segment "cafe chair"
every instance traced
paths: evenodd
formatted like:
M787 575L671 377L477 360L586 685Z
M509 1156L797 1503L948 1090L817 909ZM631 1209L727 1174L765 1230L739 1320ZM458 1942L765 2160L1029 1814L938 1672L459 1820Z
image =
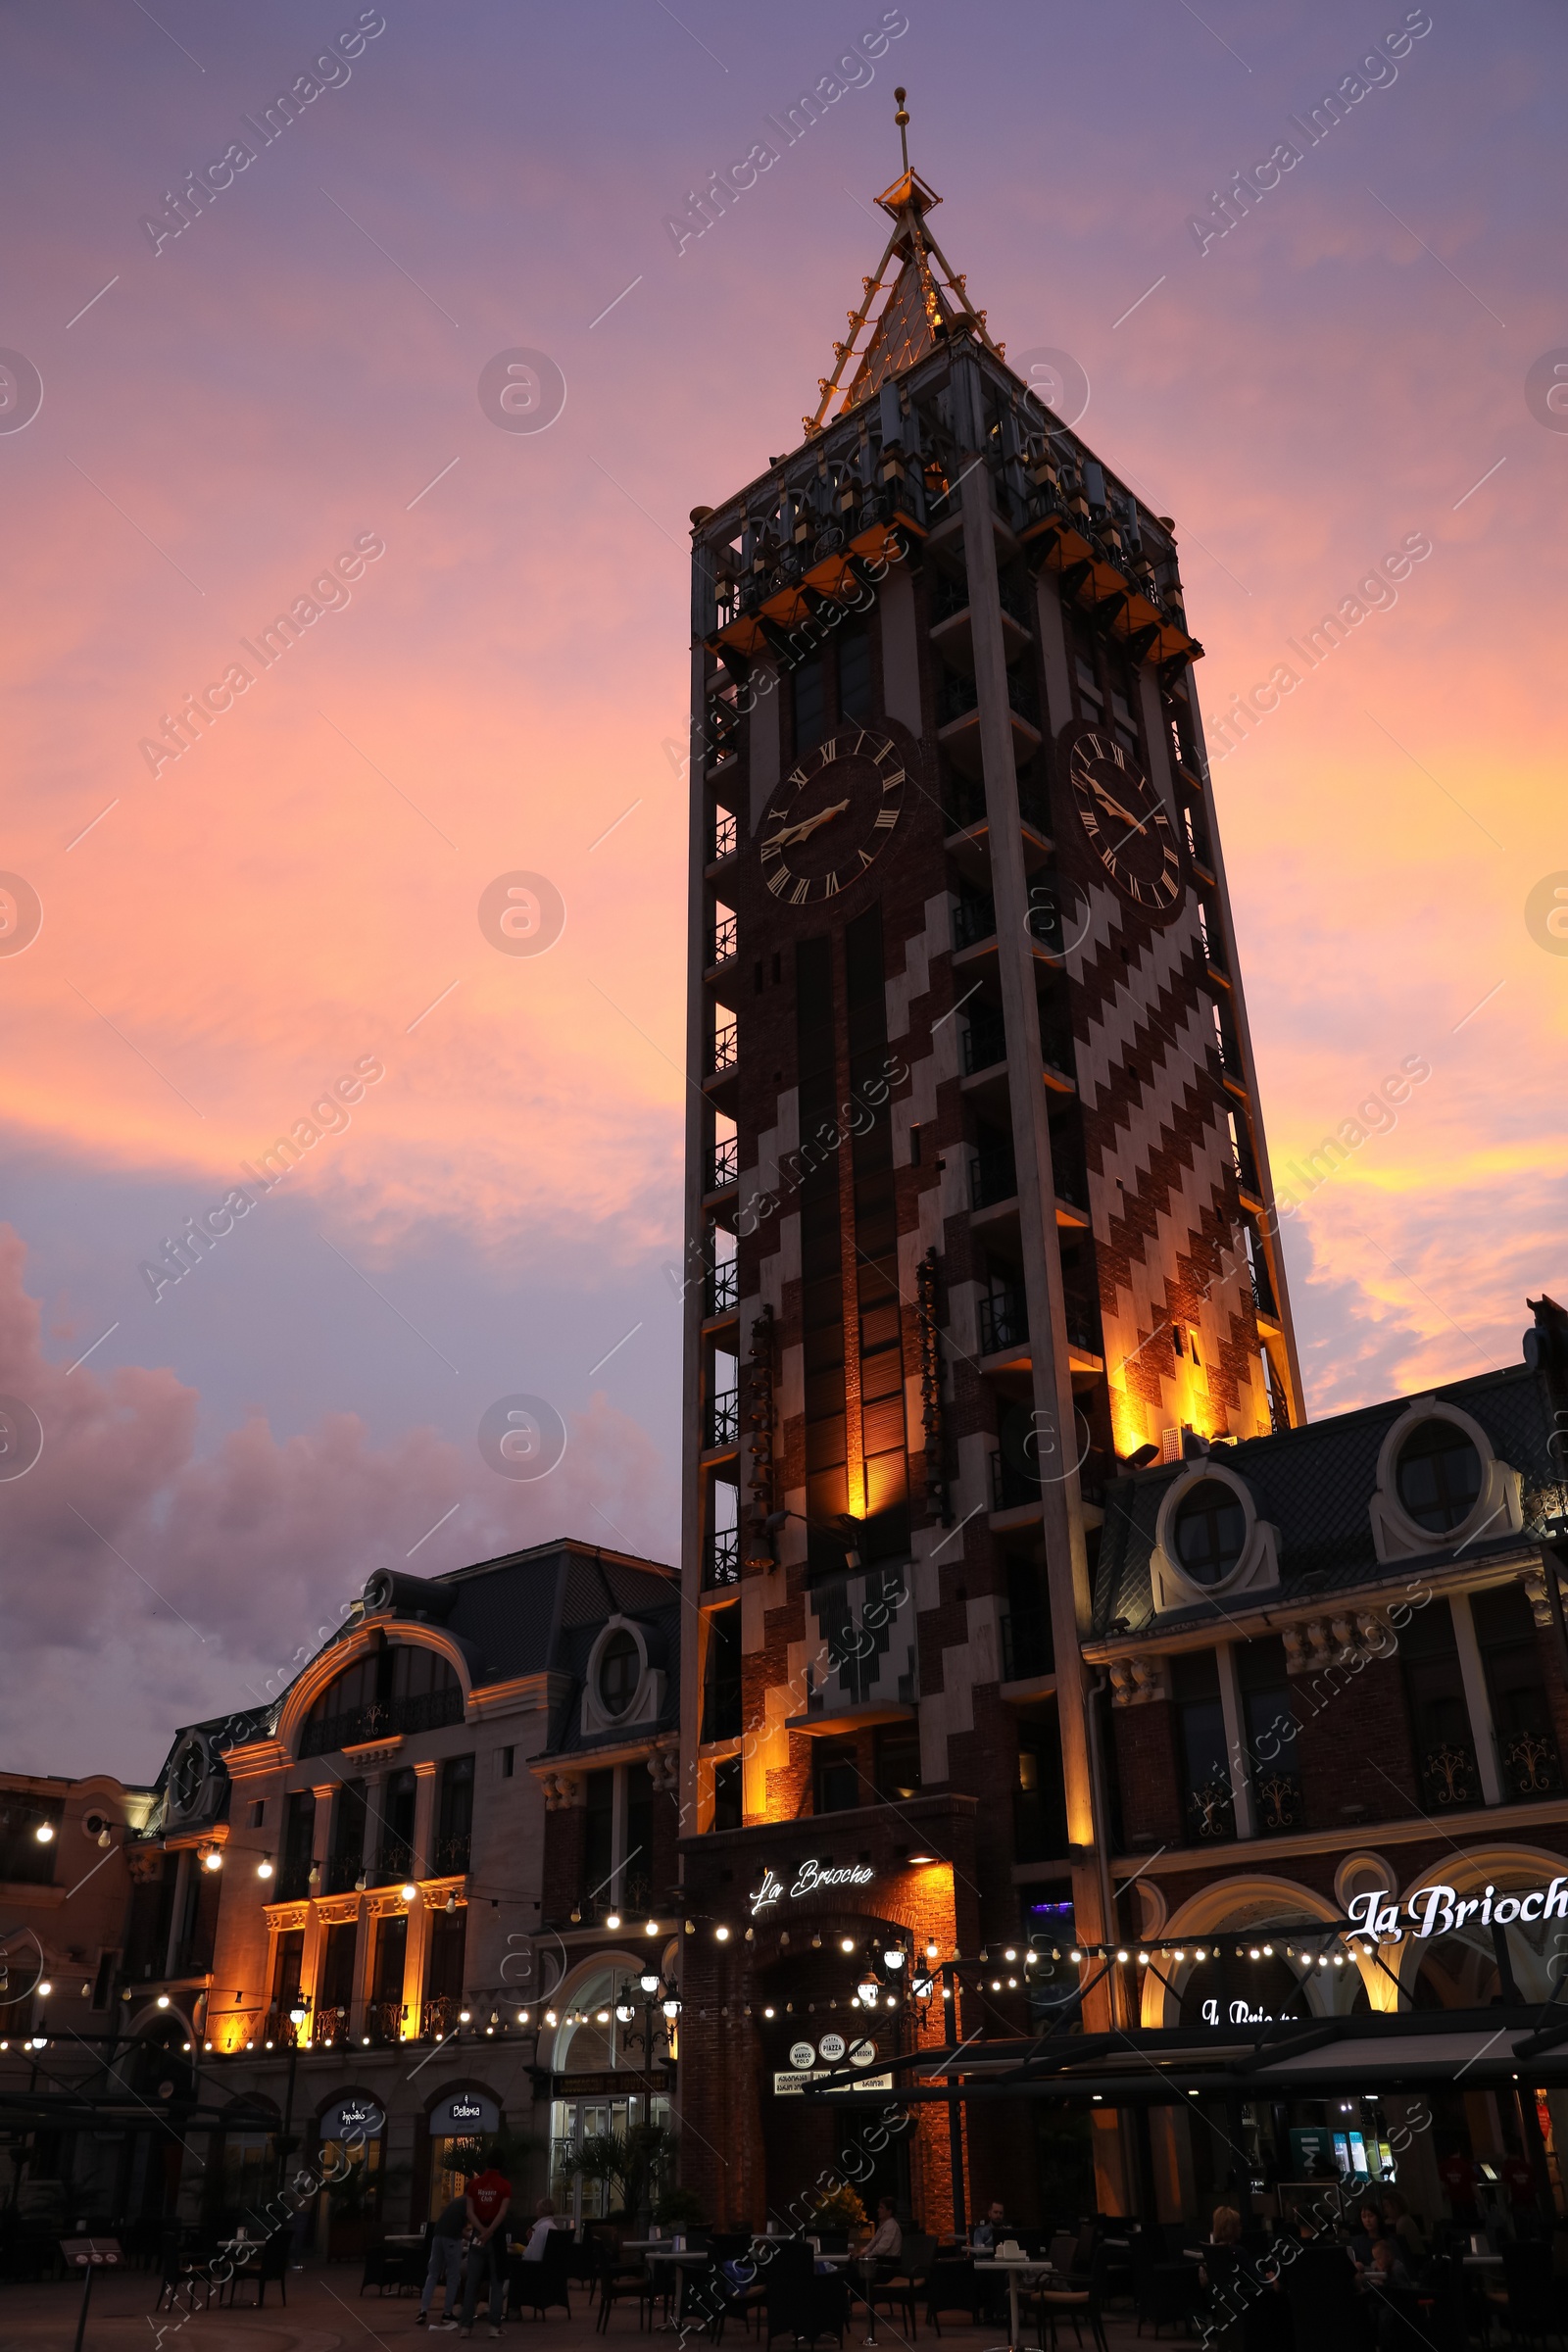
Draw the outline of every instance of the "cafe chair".
M570 2233L553 2230L546 2239L541 2257L533 2262L524 2261L518 2251L509 2256L507 2311L518 2313L531 2309L541 2320L549 2309L564 2309L570 2320L569 2286Z
M1083 2328L1086 2322L1098 2352L1110 2352L1103 2328L1102 2311L1107 2265L1102 2253L1096 2259L1085 2285L1056 2284L1049 2280L1029 2290L1020 2302L1038 2324L1040 2352L1055 2352L1058 2324L1070 2320L1077 2344L1083 2343Z
M1162 2235L1147 2228L1139 2230L1132 2239L1133 2282L1137 2333L1140 2337L1146 2321L1152 2325L1156 2340L1164 2324L1187 2327L1195 2314L1200 2289L1196 2266L1185 2261L1170 2261L1164 2257Z
M843 2277L816 2277L811 2249L801 2239L779 2241L764 2271L764 2316L762 2331L768 2348L779 2335L788 2335L793 2341L814 2344L821 2335L833 2335L841 2347L850 2316L850 2287Z
M161 2286L154 2312L164 2309L166 2302L172 2311L181 2293L185 2295L189 2312L194 2312L198 2292L203 2296L203 2308L209 2308L218 2282L213 2278L208 2264L183 2250L179 2232L173 2231L165 2234L162 2250Z
M900 2257L876 2262L870 2278L865 2282L861 2296L871 2317L882 2307L902 2313L906 2321L910 2341L917 2337L917 2301L934 2254L934 2240L911 2232L906 2236Z
M940 2254L930 2263L926 2275L926 2317L936 2335L941 2336L940 2319L943 2314L963 2313L971 2326L979 2326L983 2297L983 2282L976 2274L972 2255L965 2253Z
M234 2306L241 2286L252 2283L256 2289L256 2308L263 2308L269 2283L276 2283L282 2303L286 2309L286 2279L289 2264L291 2230L286 2228L275 2231L256 2245L253 2259L249 2257L237 2262L228 2286L227 2299L230 2307Z
M599 2299L598 2332L607 2332L611 2312L616 2303L635 2300L639 2308L639 2329L651 2323L654 2305L665 2290L655 2282L650 2265L640 2259L622 2256L613 2244L600 2239L596 2251L597 2265L593 2288Z

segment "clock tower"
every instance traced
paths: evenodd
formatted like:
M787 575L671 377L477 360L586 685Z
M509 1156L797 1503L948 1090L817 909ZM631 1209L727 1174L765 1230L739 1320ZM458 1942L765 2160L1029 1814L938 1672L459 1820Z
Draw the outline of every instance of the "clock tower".
M755 2120L714 2196L732 2221L757 2219L808 2153L798 2100L768 2104L806 2009L843 2005L827 1960L902 1922L924 1952L1034 1943L1045 1953L1015 2003L1021 2032L1052 1989L1051 1945L1119 1935L1112 1791L1096 1682L1079 1655L1106 1499L1126 1468L1299 1421L1300 1392L1201 724L1174 534L1012 369L932 233L938 195L906 169L878 200L892 229L798 447L719 506L694 511L685 1393L683 1737L688 1993L681 2037L686 2119L714 2141ZM955 2199L967 2158L916 2140ZM808 1887L814 1939L789 1935L790 1890ZM1102 2156L1100 2202L1115 2210L1114 2157Z

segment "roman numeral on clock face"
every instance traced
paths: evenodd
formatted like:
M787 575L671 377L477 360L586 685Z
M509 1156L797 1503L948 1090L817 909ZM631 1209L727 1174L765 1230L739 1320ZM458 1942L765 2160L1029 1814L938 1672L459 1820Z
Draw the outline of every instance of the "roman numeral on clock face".
M885 808L879 810L873 824L873 830L891 829L897 823L900 812L897 808Z
M837 756L837 745L834 739L829 736L820 747L820 755L821 764L825 766L833 761Z
M824 888L824 897L829 897L838 894L840 887L837 872L830 871L826 877Z
M791 895L790 904L795 905L804 904L808 898L810 885L808 879L800 879Z
M791 879L789 869L781 864L778 870L767 878L767 887L772 894L778 897L782 896Z
M906 780L906 771L901 768L882 780L882 791L885 793L902 785Z

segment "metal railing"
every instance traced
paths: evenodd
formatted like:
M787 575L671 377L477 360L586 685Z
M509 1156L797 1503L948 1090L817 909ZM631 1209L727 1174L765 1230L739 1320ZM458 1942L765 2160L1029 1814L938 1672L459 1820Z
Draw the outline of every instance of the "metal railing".
M1004 1021L1000 1009L988 1005L972 1010L962 1034L962 1054L964 1074L970 1074L992 1066L1005 1058L1006 1049Z
M1420 1773L1423 1800L1428 1806L1448 1810L1480 1804L1483 1794L1477 1761L1473 1747L1467 1743L1444 1742L1421 1757Z
M966 575L954 576L945 572L938 572L933 586L931 610L933 625L967 610L970 599Z
M707 1401L704 1444L708 1448L732 1445L737 1442L739 1427L738 1404L738 1390L730 1390L712 1395Z
M328 1860L325 1870L325 1891L331 1895L353 1891L364 1868L362 1853L345 1851L333 1854Z
M1015 1197L1017 1190L1015 1159L1010 1147L974 1152L971 1160L970 1183L971 1208L977 1210Z
M711 1041L710 1074L716 1074L735 1067L738 1062L738 1020L732 1019L714 1029Z
M717 862L735 854L739 840L738 820L732 810L717 810L709 838L709 862Z
M282 2008L269 2010L261 2022L261 2029L256 2037L264 2046L269 2043L278 2048L308 2047L312 2038L309 2010L301 2025L297 2028L288 2012L289 2003Z
M707 1539L703 1580L705 1588L717 1588L735 1585L740 1581L740 1542L738 1530L712 1531Z
M471 1831L447 1834L436 1839L431 1857L433 1875L443 1877L466 1874L470 1864Z
M1554 1739L1547 1731L1522 1730L1498 1741L1499 1762L1506 1789L1517 1799L1559 1793L1563 1786L1560 1759Z
M710 937L709 964L716 966L732 959L737 953L738 939L738 918L731 912L718 919L715 923Z
M302 1758L329 1752L382 1736L438 1729L464 1720L464 1701L461 1687L399 1699L373 1702L362 1708L306 1722L299 1751Z
M738 1261L732 1258L710 1269L706 1278L707 1314L710 1317L733 1311L738 1302Z
M312 2040L315 2047L329 2048L341 2039L346 2041L350 2029L350 2007L344 2004L318 2011L313 2021Z
M1278 1309L1265 1269L1261 1263L1250 1263L1249 1269L1250 1290L1255 1311L1275 1321L1279 1319Z
M1216 1777L1189 1790L1186 1796L1186 1816L1190 1842L1203 1842L1234 1838L1236 1835L1234 1792L1229 1779Z
M983 821L987 814L986 797L983 785L973 780L955 776L950 778L946 786L944 804L944 826L948 832L960 831Z
M1010 1610L1001 1621L1003 1681L1019 1681L1049 1675L1055 1670L1050 1618L1044 1609Z
M406 2005L399 2001L388 1999L368 2002L365 2015L365 2035L373 2045L386 2046L398 2043L403 2039L403 2026L407 2011Z
M461 1997L446 1994L425 1999L420 2010L419 2038L427 2042L446 2038L460 2023Z
M1305 1824L1305 1812L1300 1778L1293 1773L1278 1771L1254 1780L1253 1792L1256 1811L1256 1827L1259 1835L1271 1835L1303 1828Z
M414 1873L414 1849L411 1841L401 1837L389 1837L382 1839L367 1882L371 1886L382 1886L413 1881Z
M966 893L958 899L954 909L954 937L956 949L965 949L994 936L997 928L995 902L989 894Z
M1029 1333L1026 1297L1021 1288L1009 1287L981 1297L977 1301L979 1351L982 1355L1022 1345L1027 1341Z
M712 1147L710 1154L707 1190L710 1192L722 1190L738 1181L740 1145L738 1137L733 1137Z
M304 1899L310 1894L310 1874L314 1865L314 1857L308 1854L284 1858L278 1869L273 1901L288 1901Z
M991 1508L995 1511L1009 1510L1040 1502L1041 1482L1013 1461L999 1447L990 1453Z

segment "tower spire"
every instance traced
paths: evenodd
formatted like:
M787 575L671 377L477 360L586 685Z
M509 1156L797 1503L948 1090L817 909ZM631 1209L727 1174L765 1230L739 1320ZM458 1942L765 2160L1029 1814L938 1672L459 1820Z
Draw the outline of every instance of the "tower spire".
M1000 358L1005 355L986 331L985 314L970 310L964 277L952 270L929 228L928 216L943 199L908 164L906 90L901 86L894 91L903 168L900 178L875 200L895 224L874 277L865 278L862 302L851 313L848 338L834 345L835 365L830 376L818 379L820 397L814 413L802 418L808 437L819 431L835 397L842 392L841 415L875 394L885 382L924 358L939 342L956 334L973 333Z

